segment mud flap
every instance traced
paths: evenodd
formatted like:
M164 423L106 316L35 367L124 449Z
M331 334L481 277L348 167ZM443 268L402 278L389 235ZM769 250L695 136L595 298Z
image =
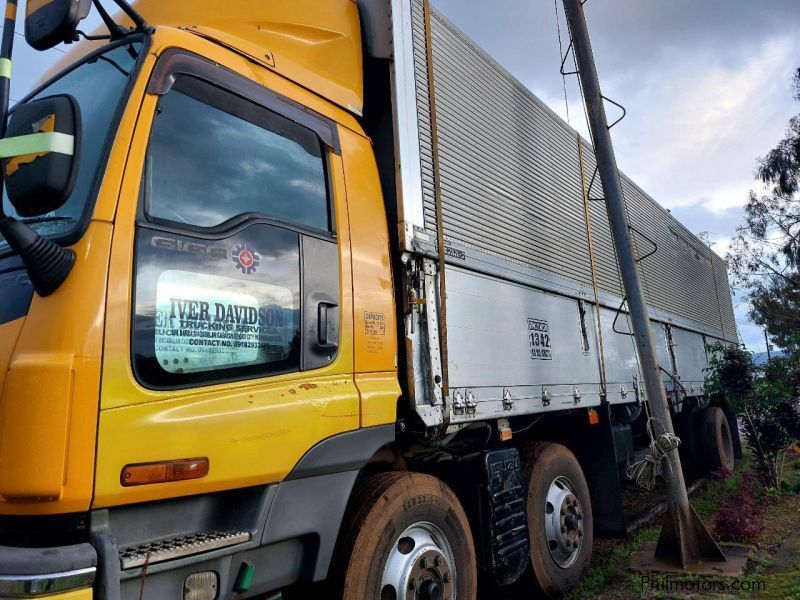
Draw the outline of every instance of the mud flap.
M484 549L483 563L493 574L498 584L505 585L513 583L524 573L530 562L530 547L526 511L526 490L519 453L515 448L484 452L482 459L483 477L480 502L481 506L481 523L480 534L483 539L479 547Z
M700 438L697 425L698 413L695 401L686 401L681 412L673 417L676 433L681 440L679 448L679 453L685 477L688 481L692 481L705 474L700 447Z
M624 452L623 448L617 448L611 421L611 407L605 403L597 408L600 418L600 423L588 429L575 442L575 451L587 480L592 504L595 534L599 537L622 539L626 537L626 523L622 499L622 488L617 464L618 456Z

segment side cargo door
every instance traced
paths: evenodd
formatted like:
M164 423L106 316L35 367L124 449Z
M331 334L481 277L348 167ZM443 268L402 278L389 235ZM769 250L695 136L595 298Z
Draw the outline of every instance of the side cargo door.
M352 288L347 216L338 129L334 122L215 63L182 52L168 51L160 60L151 79L135 134L116 219L111 266L94 507L99 507L245 487L281 481L311 447L330 436L359 428L359 396L353 380ZM206 477L161 485L125 486L120 474L126 465L196 458L208 458L209 470ZM306 93L276 76L285 90Z

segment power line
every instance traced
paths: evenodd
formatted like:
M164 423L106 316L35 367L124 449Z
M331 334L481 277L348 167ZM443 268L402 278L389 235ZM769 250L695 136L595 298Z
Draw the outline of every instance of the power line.
M57 47L53 47L52 50L55 50L63 54L67 54L65 53L67 52L62 49ZM14 34L24 39L26 37L21 32L15 31ZM9 98L10 101L14 103L19 103L19 100L13 98ZM0 25L0 30L4 30L4 26Z
M66 53L63 49L56 47L51 48L63 54L67 54ZM21 33L17 31L14 31L15 35L22 37L23 39L25 38L24 34ZM4 26L0 25L0 29L4 29Z

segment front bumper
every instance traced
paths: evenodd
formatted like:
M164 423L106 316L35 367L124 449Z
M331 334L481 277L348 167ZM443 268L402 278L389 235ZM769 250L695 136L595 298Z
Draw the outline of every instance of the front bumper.
M93 547L87 543L69 546L42 548L24 548L0 546L0 599L36 598L46 596L51 600L91 600L97 565L97 556Z

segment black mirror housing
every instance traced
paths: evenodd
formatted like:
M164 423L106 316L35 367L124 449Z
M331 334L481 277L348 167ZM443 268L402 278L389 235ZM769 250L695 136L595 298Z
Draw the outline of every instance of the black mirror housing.
M47 50L63 42L70 42L74 40L79 23L87 16L91 8L91 0L28 0L26 9L25 30L25 37L28 44L36 50Z
M65 153L65 148L55 147L49 150L7 158L3 160L4 178L9 200L21 217L33 217L43 215L60 207L67 201L74 187L79 165L79 151L81 147L81 119L80 108L75 98L69 95L58 95L18 105L11 116L7 131L7 138L21 138L35 134L61 134L59 142L73 140L71 153Z

